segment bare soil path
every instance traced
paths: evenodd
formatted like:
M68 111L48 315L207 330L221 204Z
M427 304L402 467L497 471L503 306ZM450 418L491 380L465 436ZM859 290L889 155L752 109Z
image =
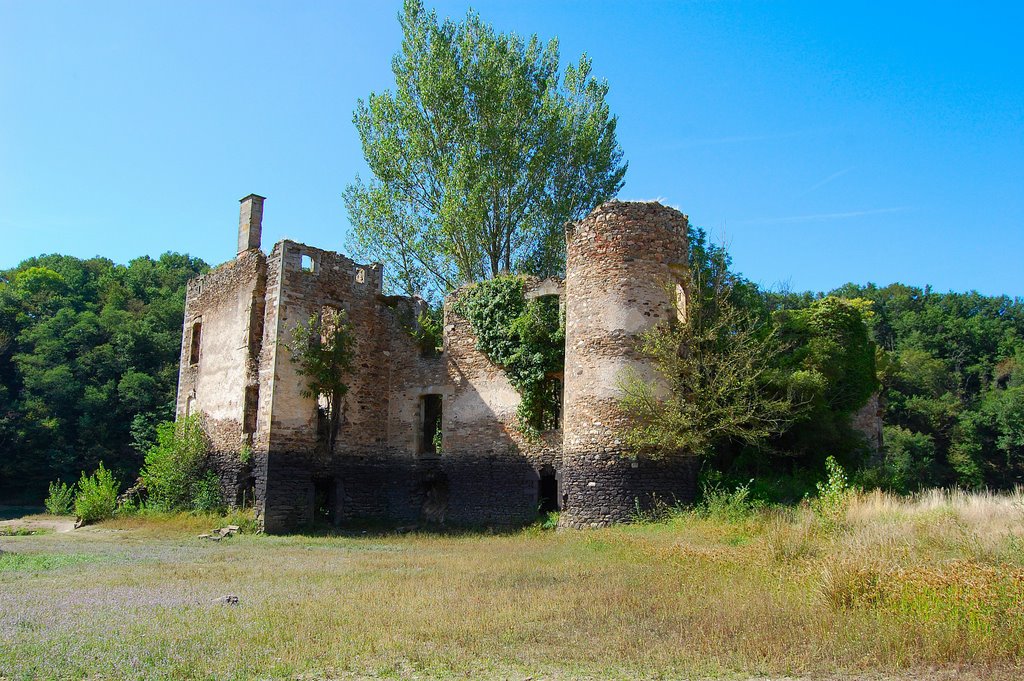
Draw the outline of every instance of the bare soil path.
M75 518L70 516L30 515L13 519L0 521L0 536L11 534L21 531L35 532L45 531L61 533L74 531Z

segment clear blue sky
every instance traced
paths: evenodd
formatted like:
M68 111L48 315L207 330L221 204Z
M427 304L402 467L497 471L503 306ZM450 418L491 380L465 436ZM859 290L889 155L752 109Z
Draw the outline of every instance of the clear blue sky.
M609 80L611 109L620 117L619 138L630 165L621 199L663 199L730 246L737 269L767 287L784 283L795 289L827 290L846 282L932 284L935 288L1024 295L1024 5L975 3L573 2L521 0L471 4L501 30L559 38L563 63L587 51L597 74ZM251 192L267 196L263 246L285 237L340 250L348 224L340 195L346 183L365 168L351 117L356 99L391 86L390 59L399 46L398 2L63 2L0 0L0 269L45 251L118 260L175 250L219 263L234 256L238 199ZM441 16L462 17L470 2L430 2Z

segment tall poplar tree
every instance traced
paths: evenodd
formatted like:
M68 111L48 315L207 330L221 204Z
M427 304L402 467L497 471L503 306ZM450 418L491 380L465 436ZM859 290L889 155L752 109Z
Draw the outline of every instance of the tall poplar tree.
M471 10L462 22L438 21L435 12L426 10L420 0L406 0L400 20L404 35L401 49L392 60L396 88L359 101L353 117L372 176L367 182L357 176L344 195L351 223L350 246L359 257L387 263L388 285L395 290L434 299L464 282L493 277L504 272L558 274L564 265L564 223L578 219L621 189L626 168L615 134L617 120L606 103L608 84L591 76L591 61L584 55L560 75L557 40L542 44L535 35L524 41L519 35L498 33Z

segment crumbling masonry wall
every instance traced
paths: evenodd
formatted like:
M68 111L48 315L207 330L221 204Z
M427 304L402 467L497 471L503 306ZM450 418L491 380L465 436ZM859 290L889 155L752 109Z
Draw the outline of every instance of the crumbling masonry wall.
M627 460L611 435L613 420L595 414L614 403L614 377L631 359L627 335L664 316L648 278L685 258L685 218L667 208L645 204L608 204L581 224L577 241L570 241L570 284L555 279L527 281L526 296L559 295L570 323L567 357L576 367L575 379L567 374L564 424L573 424L527 441L515 426L519 396L503 371L478 350L471 324L454 310L458 291L445 304L443 353L422 352L409 332L424 304L416 299L383 295L381 265L361 265L339 254L288 240L277 243L266 257L259 249L264 199L253 194L241 201L238 257L188 285L177 414L200 413L229 502L253 500L267 531L287 531L316 520L347 521L363 518L501 525L527 522L536 517L542 484L561 501L570 500L566 516L574 523L622 521L639 500L685 493L679 466L669 470ZM293 328L329 308L344 310L355 334L354 360L333 449L326 442L316 396L303 395L305 382L291 358ZM426 396L441 403L443 444L440 454L425 446L423 425ZM638 267L634 261L648 248L657 249L659 259ZM572 443L572 459L563 459L563 442ZM649 222L662 230L647 233ZM194 344L193 328L201 329Z
M267 531L286 531L314 521L325 489L333 522L370 518L414 523L424 519L467 524L504 524L526 522L536 516L541 469L556 470L560 463L561 431L551 431L535 442L526 442L513 423L519 398L504 374L479 351L470 324L448 307L443 353L423 353L409 332L424 304L414 299L382 295L381 266L359 264L339 254L286 240L275 245L268 256L253 248L189 284L183 335L178 414L199 413L212 446L214 466L222 478L226 498L233 503L254 502ZM303 395L305 382L291 358L294 328L329 308L344 310L355 334L354 359L333 451L326 444L315 396ZM440 455L425 451L422 434L423 400L428 394L442 397L444 446ZM560 281L532 282L541 293L558 295ZM199 360L192 363L193 326L199 322ZM240 248L252 244L252 237L239 235ZM243 201L243 223L252 232Z
M253 444L254 432L252 415L247 414L247 395L251 403L253 388L259 384L259 357L263 343L263 310L266 282L266 258L256 250L247 252L207 274L189 282L186 290L185 313L176 408L178 416L198 414L209 440L211 457L226 496L234 501L239 491L257 469L265 477L265 457L252 457L248 463L243 462L242 449Z
M500 525L528 522L536 517L542 489L548 502L553 488L564 527L590 527L625 521L660 500L671 503L693 499L696 469L686 455L656 461L630 454L621 439L627 416L619 408L620 382L631 372L656 385L660 381L647 360L635 351L638 334L675 316L674 289L687 265L687 217L658 203L605 203L567 231L566 280L527 280L526 296L558 295L567 320L561 427L533 440L524 439L515 422L520 397L503 371L477 349L473 328L456 310L457 290L444 304L444 350L439 354L420 348L410 333L425 303L415 298L382 295L382 266L359 264L339 254L285 239L264 256L260 249L264 198L252 194L241 201L237 258L188 283L176 414L199 414L211 444L212 460L229 502L254 504L267 532L289 531L318 519L339 523L358 519ZM354 360L332 449L314 396L303 395L306 382L290 359L294 328L330 308L345 311L355 336ZM424 425L427 402L441 409L442 449L432 452ZM874 401L856 418L858 426L875 434L878 408Z
M649 508L658 499L671 503L693 499L695 479L693 463L684 456L659 461L632 455L620 437L629 420L619 406L621 382L631 373L654 384L660 382L649 362L636 352L637 337L652 326L669 320L677 311L670 297L675 291L680 272L687 267L687 217L675 210L656 203L611 202L599 206L586 219L567 229L565 409L562 476L565 499L560 524L570 527L598 526L629 520L637 511Z

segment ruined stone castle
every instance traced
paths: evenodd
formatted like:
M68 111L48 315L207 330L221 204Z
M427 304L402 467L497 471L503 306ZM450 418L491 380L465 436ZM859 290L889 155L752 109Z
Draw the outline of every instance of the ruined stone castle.
M676 313L665 284L676 279L687 258L687 216L655 202L607 202L566 231L566 279L529 280L526 297L557 296L565 314L566 341L560 417L550 431L528 441L514 425L519 396L502 371L477 349L472 326L446 300L441 352L425 353L407 330L425 304L417 298L384 295L381 264L360 265L340 254L283 239L266 254L260 250L264 198L253 194L241 200L237 258L188 283L176 415L198 414L210 441L212 458L229 501L255 506L267 532L286 531L318 519L338 523L365 518L412 524L424 519L458 524L501 525L529 522L542 510L560 510L563 526L586 527L626 520L656 499L689 500L695 491L693 466L631 457L619 437L624 416L618 408L618 378L627 367L652 375L633 347L636 334ZM303 397L306 385L288 351L295 326L328 310L345 310L356 339L353 365L331 449L326 443L321 406L314 397ZM441 429L444 447L437 452L434 434Z

